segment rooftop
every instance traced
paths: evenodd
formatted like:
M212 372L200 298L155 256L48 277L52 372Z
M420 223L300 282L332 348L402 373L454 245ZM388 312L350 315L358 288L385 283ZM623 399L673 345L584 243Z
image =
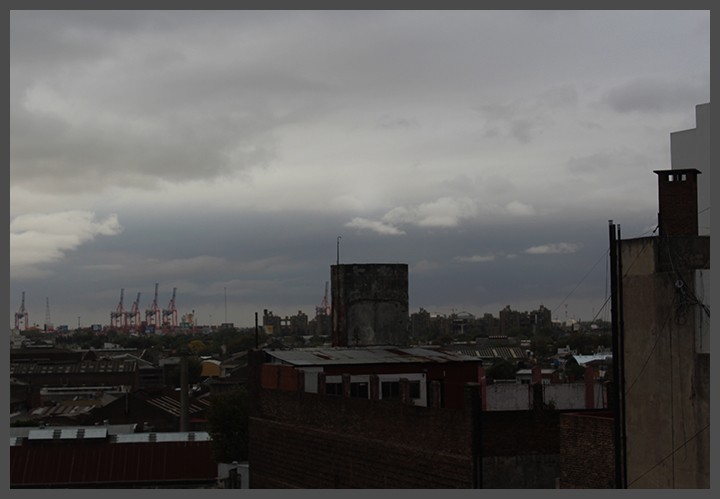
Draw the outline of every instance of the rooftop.
M375 346L371 347L343 348L339 347L329 348L316 348L285 350L265 351L265 353L281 362L297 366L335 365L356 364L399 363L434 363L478 361L478 357L466 355L462 353L445 350L434 350L425 348L415 347Z

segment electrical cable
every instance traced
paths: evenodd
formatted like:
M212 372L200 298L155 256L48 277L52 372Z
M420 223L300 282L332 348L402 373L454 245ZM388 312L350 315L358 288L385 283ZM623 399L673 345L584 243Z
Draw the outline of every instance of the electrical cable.
M671 320L672 314L668 313L662 326L658 332L654 343L639 372L635 378L626 390L625 389L624 395L627 397L633 387L637 382L643 373L648 364L648 363L651 358L661 336L665 328Z
M567 300L577 289L603 258L607 258L609 254L609 248L600 257L574 287L553 310L553 315ZM659 225L654 225L656 226L652 229L647 230L638 236L635 237L639 238L649 233L653 234L659 229ZM629 271L632 266L644 251L646 247L643 248L630 265L627 270ZM607 278L606 281L606 296L608 296L607 289ZM602 307L604 308L609 298ZM593 317L593 322L597 317L597 313L594 319Z
M649 469L645 472L629 483L628 486L632 485L641 479L663 463L665 461L683 448L694 439L698 437L702 433L710 427L710 423L709 423L699 430L692 436L685 441L679 446Z
M601 256L593 265L588 271L580 280L576 285L553 311L553 315L576 290L582 283L603 258L605 258L609 252L608 248Z

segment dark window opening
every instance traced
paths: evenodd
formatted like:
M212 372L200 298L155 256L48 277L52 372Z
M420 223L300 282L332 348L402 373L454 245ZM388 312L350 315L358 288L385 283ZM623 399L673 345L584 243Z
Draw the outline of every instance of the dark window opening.
M325 391L327 395L332 395L341 396L342 394L342 383L326 383L325 387Z
M419 399L420 397L420 381L411 381L409 384L409 395L411 399Z
M400 400L400 391L399 382L382 382L382 400Z
M365 399L369 398L369 391L367 382L358 382L354 383L351 383L350 390L350 396L357 398L365 398Z

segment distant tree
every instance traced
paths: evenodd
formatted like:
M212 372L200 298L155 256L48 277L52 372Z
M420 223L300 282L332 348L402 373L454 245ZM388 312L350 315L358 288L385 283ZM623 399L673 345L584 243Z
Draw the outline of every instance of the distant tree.
M439 335L433 339L432 343L436 345L443 346L452 344L455 339L451 334L447 333Z
M487 377L494 381L494 380L505 379L514 379L517 370L517 366L513 363L507 360L503 359L498 359L486 372Z
M199 340L193 340L188 343L187 347L190 352L194 355L197 355L201 353L206 347L205 343L203 341Z
M580 366L576 359L570 355L567 359L564 369L565 377L578 381L584 379L584 374L585 370L584 367Z
M550 337L543 335L538 335L531 340L531 349L534 353L534 356L541 359L550 357L556 353L556 349L555 345Z
M209 432L212 439L212 445L217 461L227 463L234 461L246 461L248 456L248 416L249 408L248 393L244 386L230 391L211 395L208 413Z
M255 348L255 336L253 332L252 334L245 334L238 337L227 343L227 353L230 354L246 351ZM268 335L263 332L258 332L258 341L259 345L263 345L268 340Z

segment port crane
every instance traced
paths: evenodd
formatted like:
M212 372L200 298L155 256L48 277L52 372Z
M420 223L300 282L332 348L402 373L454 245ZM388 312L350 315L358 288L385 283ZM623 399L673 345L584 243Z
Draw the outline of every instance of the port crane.
M160 319L161 314L161 310L158 305L157 301L158 297L158 288L159 284L155 282L155 287L154 298L150 308L145 310L145 317L147 325L158 326L161 324Z
M27 310L25 306L25 293L23 290L21 305L19 309L15 314L15 328L19 330L27 330L28 326L29 315Z
M120 328L124 328L125 324L126 315L123 304L124 298L124 288L121 288L120 300L117 307L115 311L111 312L111 327Z
M130 311L126 312L125 314L126 325L130 327L139 327L141 320L139 308L139 304L140 300L141 292L138 292L136 300L132 304Z
M177 288L173 288L172 296L167 308L162 311L163 321L163 326L165 327L169 326L169 327L173 328L177 327L177 323L178 313L175 302L176 296L176 292Z

